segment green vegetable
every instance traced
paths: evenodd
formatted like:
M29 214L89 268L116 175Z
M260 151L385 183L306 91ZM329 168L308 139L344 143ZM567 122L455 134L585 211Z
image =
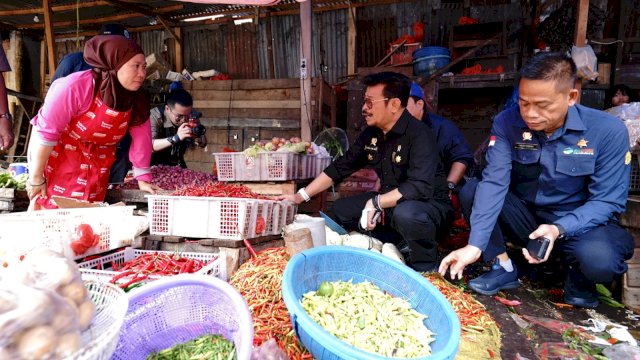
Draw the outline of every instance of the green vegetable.
M333 294L334 289L333 285L329 282L325 281L323 281L320 286L317 292L318 295L323 296L329 296Z
M338 281L325 283L332 286L332 294L322 295L321 290L330 288L323 282L318 290L309 292L303 295L301 302L302 306L311 318L333 335L355 347L362 350L388 357L408 358L423 357L431 354L430 342L434 341L433 334L424 324L425 315L419 313L412 308L410 303L403 299L392 296L381 291L378 287L367 281L355 284L351 282Z
M608 288L601 284L596 284L596 289L598 293L599 294L605 297L612 297L612 293L611 292Z
M147 360L236 360L237 358L234 344L220 335L204 335L188 342L182 344L178 344L170 348L152 354L147 357Z

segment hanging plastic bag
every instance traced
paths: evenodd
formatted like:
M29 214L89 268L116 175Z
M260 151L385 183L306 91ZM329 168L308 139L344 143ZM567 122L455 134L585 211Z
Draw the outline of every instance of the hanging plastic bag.
M577 73L578 77L583 79L594 80L598 77L597 68L597 58L593 50L590 45L585 45L584 47L580 47L572 46L571 56L575 63L577 67Z

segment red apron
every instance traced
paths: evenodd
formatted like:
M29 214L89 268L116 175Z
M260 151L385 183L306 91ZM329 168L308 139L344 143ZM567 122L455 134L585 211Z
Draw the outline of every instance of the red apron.
M131 111L119 112L107 107L97 94L88 111L81 115L73 118L67 126L60 139L48 158L44 173L47 180L47 196L59 196L81 200L92 201L103 201L106 195L110 170L115 158L116 145L125 134L127 130ZM50 199L38 199L37 203L47 208L56 208L55 204Z

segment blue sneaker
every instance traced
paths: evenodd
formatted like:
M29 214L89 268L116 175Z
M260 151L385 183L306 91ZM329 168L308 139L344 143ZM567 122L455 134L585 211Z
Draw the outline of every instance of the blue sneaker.
M468 282L468 287L476 292L485 295L494 295L502 290L519 288L520 284L517 277L517 271L514 267L514 271L508 273L500 264L494 263L490 271Z
M594 284L591 284L582 282L582 286L579 286L572 280L570 275L568 275L565 282L564 291L564 302L575 307L592 309L597 307L599 303L597 291Z

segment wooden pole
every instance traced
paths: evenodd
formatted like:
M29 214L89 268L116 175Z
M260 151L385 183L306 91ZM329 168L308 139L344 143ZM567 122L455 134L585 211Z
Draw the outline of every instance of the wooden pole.
M576 20L576 24L574 38L574 42L576 47L584 47L586 43L586 37L587 25L589 6L589 0L580 0L578 4ZM578 96L577 103L581 102L580 101L582 85L582 79L578 79L576 84L576 88L578 91Z
M312 62L311 46L312 36L312 0L308 0L300 3L300 21L301 25L300 50L301 67L303 58L306 62L305 66L306 76L301 76L300 84L301 86L301 100L300 104L301 108L301 138L306 141L311 141L311 133L312 123L311 83L312 71L313 67Z
M275 67L273 55L273 38L272 27L273 19L270 15L270 11L267 11L267 22L266 27L267 35L266 33L267 41L267 54L268 74L268 78L271 79L275 78Z
M347 64L347 73L352 74L356 73L356 56L357 46L356 41L357 37L356 16L356 7L350 7L347 9L348 35Z
M55 72L56 66L55 55L54 38L52 24L52 13L50 5L48 0L43 0L43 5L45 25L45 36L47 44L47 56L49 73L52 77Z
M177 41L174 42L175 50L175 64L176 72L180 73L182 71L183 67L183 54L182 43ZM175 27L174 30L176 36L180 38L182 37L181 31L181 27Z

